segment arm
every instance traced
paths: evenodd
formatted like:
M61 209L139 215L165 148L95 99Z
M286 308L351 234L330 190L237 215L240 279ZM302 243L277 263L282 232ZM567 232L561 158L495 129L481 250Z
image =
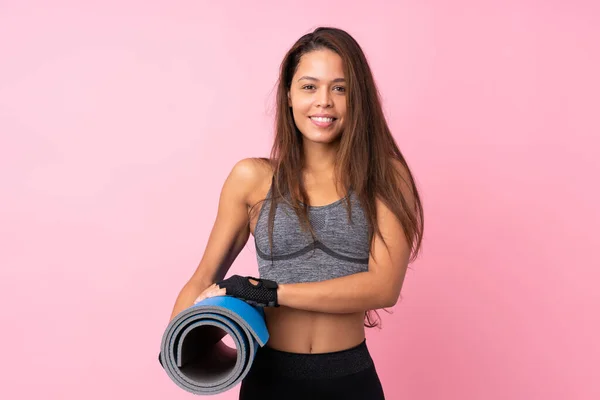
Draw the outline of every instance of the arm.
M278 290L278 300L280 305L305 310L328 313L349 313L395 306L399 296L408 264L410 252L410 247L407 242L401 224L395 216L378 198L376 202L377 218L380 229L389 247L389 253L380 237L374 237L369 260L368 271L324 281L289 284L280 284Z
M170 320L185 309L193 305L195 299L207 288L217 281L223 278L236 258L247 242L250 233L247 210L248 196L260 179L261 171L257 166L257 161L252 159L243 159L235 164L223 185L219 201L217 216L200 263L191 277L181 290L177 298L171 315Z

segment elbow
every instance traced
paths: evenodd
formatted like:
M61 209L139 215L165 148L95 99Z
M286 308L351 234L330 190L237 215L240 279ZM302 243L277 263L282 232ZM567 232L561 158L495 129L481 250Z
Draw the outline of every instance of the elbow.
M401 292L403 280L398 281L388 279L381 281L379 285L377 285L380 289L378 293L378 302L381 309L394 307L397 303Z
M394 307L397 303L398 297L394 297L389 299L388 300L385 304L383 308L389 308Z
M372 309L377 310L379 310L383 308L388 308L392 307L396 305L396 301L390 296L380 296L375 304L375 307L372 307Z
M380 295L378 303L379 303L377 308L380 309L389 308L394 307L397 303L399 297L399 293L397 293L394 291L381 291Z

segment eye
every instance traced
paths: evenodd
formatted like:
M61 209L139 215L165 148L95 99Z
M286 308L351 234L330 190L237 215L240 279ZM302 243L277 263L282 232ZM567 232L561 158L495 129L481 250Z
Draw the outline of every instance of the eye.
M345 92L345 87L341 86L337 86L333 88L335 89L339 89L338 92ZM316 86L312 85L306 85L302 86L302 89L313 90L308 88L313 88Z

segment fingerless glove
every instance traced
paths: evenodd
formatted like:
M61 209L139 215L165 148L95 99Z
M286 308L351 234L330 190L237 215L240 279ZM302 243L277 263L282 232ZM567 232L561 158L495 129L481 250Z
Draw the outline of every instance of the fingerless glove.
M243 300L252 305L263 307L279 307L277 299L277 291L278 285L275 281L250 277L243 277L238 275L234 275L229 278L216 283L218 286L226 289L226 294ZM250 278L259 282L255 285L250 282Z

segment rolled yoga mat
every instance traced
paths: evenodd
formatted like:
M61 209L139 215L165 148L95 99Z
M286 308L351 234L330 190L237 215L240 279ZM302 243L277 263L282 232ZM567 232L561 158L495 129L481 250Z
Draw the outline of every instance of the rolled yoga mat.
M182 311L170 321L162 337L161 348L162 364L169 377L179 386L189 392L199 395L214 395L228 390L237 385L247 374L251 367L258 348L265 345L269 337L262 308L253 306L242 300L229 296L219 296L206 299ZM231 348L220 340L227 334L232 338L236 348Z

